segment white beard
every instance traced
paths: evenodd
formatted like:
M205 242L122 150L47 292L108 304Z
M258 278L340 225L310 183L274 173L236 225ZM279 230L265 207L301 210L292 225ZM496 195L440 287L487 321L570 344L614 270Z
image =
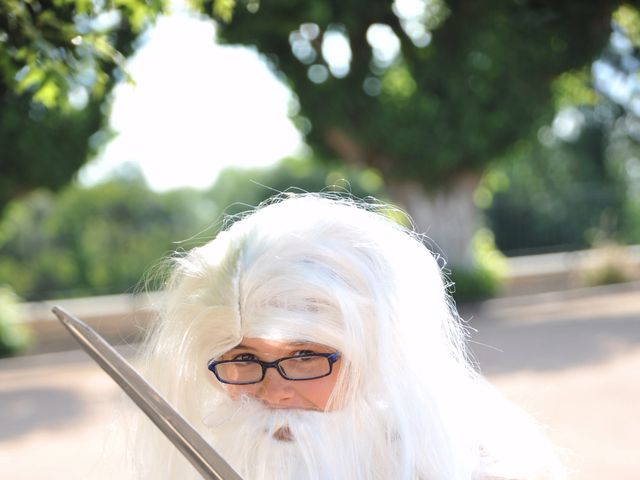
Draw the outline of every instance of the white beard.
M453 443L445 437L437 434L437 423L418 423L414 416L404 424L404 441L389 419L389 411L383 406L362 401L342 410L323 412L295 409L269 409L256 400L245 398L235 401L222 394L209 399L198 414L191 416L192 423L223 458L246 480L427 480L467 480L485 478L553 479L562 477L541 468L556 468L555 463L537 463L536 457L528 459L529 453L538 451L522 445L516 428L514 434L501 436L502 441L518 438L505 448L489 442L490 449L479 458L468 442ZM156 427L145 420L139 427L128 429L135 439L132 445L117 462L110 462L104 476L90 476L97 479L176 480L203 480L196 471ZM467 436L473 436L475 429L470 429ZM118 446L126 446L126 442L119 441ZM135 414L142 420L140 411Z
M255 400L245 399L235 401L220 399L206 408L210 413L203 419L209 430L205 435L214 447L236 470L246 480L386 480L398 477L397 458L393 439L389 439L382 421L381 408L371 408L366 405L334 412L322 412L293 409L274 410L266 408Z

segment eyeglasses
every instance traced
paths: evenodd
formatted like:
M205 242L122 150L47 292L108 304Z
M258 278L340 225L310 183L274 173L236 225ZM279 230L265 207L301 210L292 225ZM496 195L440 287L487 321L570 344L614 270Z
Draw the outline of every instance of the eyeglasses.
M260 382L264 379L267 368L275 368L284 379L295 381L311 380L329 376L332 372L333 364L340 358L341 354L337 353L312 353L303 355L281 358L272 362L265 362L257 359L245 360L211 360L208 364L208 369L213 372L217 379L223 383L237 385L255 384Z

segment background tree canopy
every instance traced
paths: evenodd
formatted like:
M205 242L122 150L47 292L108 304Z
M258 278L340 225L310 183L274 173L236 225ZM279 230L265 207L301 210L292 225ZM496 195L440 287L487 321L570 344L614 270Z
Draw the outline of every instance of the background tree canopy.
M255 46L266 55L275 71L284 76L299 99L301 109L298 120L304 126L309 119L307 140L318 154L374 166L387 178L419 180L426 188L438 189L454 180L461 172L479 171L541 123L550 119L554 111L551 83L564 73L585 68L600 54L610 33L610 17L617 2L462 0L410 2L419 8L402 9L403 2L367 2L343 0L275 1L263 2L239 2L231 22L221 25L220 36L226 42Z
M116 0L105 2L97 2L89 0L0 0L0 78L2 82L2 92L30 93L33 100L51 108L82 104L87 95L94 95L99 98L103 97L112 80L116 67L122 67L124 59L133 52L135 39L164 6L164 0ZM123 70L117 73L118 78L122 78Z
M484 231L472 242L480 221L476 205L482 206L501 250L515 252L533 248L578 248L591 245L600 232L622 227L620 239L631 242L640 240L640 173L638 148L640 104L611 86L637 84L640 15L635 8L613 0L597 2L525 0L433 0L361 2L353 0L269 1L191 0L200 11L219 21L222 41L256 46L277 75L291 87L298 102L293 117L315 153L313 159L286 161L272 171L226 171L209 192L152 193L136 175L88 189L70 185L54 196L42 190L15 200L37 186L61 188L110 134L104 128L112 85L127 78L122 61L134 51L141 33L166 6L154 0L115 0L107 3L82 0L0 0L0 209L11 200L0 223L0 283L7 280L25 298L40 298L61 292L104 293L130 290L148 266L215 220L229 203L228 213L238 212L292 186L318 191L347 177L354 195L390 196L413 216L419 230L430 235L448 255L450 265L479 268L477 276L456 273L458 284L477 285L487 275L470 255L474 244L484 258L491 258L492 235ZM581 135L556 137L551 125L568 116L580 125Z
M233 216L255 206L274 193L273 187L283 192L293 184L304 190L348 189L359 197L381 194L382 180L373 173L345 168L337 169L311 163L305 160L286 159L275 168L247 170L231 169L224 172L210 190L202 191L183 189L162 193L150 191L139 174L132 172L91 188L68 186L56 195L43 190L37 190L9 204L0 223L0 284L9 284L23 299L32 300L62 296L134 292L145 272L153 273L160 259L177 250L185 250L201 244L215 236L226 216ZM347 179L342 187L332 185L340 179Z
M102 138L95 134L106 125L108 94L115 83L125 78L124 59L134 51L137 38L164 6L163 0L119 0L104 2L81 0L0 0L0 147L0 211L10 199L39 186L59 188L68 183L79 168L86 162Z
M382 173L393 197L411 213L421 231L427 231L456 265L471 267L470 241L479 223L472 196L485 166L508 153L518 141L552 120L556 105L550 89L555 82L559 91L568 83L591 102L596 97L584 72L603 50L610 32L610 16L619 2L463 0L407 2L313 1L238 2L231 22L221 25L220 36L225 42L253 45L267 57L274 71L286 80L298 98L300 109L297 119L315 153L325 159L344 161L376 168ZM210 2L196 2L204 12L215 12Z

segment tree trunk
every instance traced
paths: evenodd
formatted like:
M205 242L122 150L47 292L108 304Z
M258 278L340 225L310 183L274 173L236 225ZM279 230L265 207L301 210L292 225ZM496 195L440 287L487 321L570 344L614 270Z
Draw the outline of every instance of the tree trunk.
M435 192L428 193L419 182L413 180L397 181L387 181L388 190L393 200L411 216L417 232L428 237L427 246L434 252L442 255L446 260L448 265L464 269L471 269L474 265L472 246L472 239L480 224L479 211L472 199L482 174L475 172L468 172L460 175L449 184ZM376 168L385 174L391 170L394 164L393 159L379 152L370 151L339 128L329 128L324 133L325 143L347 163L355 165L366 165Z
M441 254L446 260L449 267L468 269L473 267L473 258L471 245L473 237L480 225L480 213L473 200L473 194L480 180L480 173L465 173L456 178L450 185L436 192L428 193L421 184L415 181L395 181L389 184L389 191L394 201L407 211L414 223L416 231L428 237L427 245L433 252Z

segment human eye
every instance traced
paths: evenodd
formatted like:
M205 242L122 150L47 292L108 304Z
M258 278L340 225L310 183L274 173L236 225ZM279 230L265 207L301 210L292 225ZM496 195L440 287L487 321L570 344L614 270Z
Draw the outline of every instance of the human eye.
M291 356L296 357L307 356L312 355L316 355L317 352L307 349L303 349L301 350L297 350L293 352Z
M258 360L256 356L250 353L244 352L245 353L240 353L233 356L231 360L244 361L253 361Z
M292 353L291 356L292 357L299 359L299 361L304 361L313 360L316 356L317 358L318 353L312 350L306 349L302 350L298 350Z

